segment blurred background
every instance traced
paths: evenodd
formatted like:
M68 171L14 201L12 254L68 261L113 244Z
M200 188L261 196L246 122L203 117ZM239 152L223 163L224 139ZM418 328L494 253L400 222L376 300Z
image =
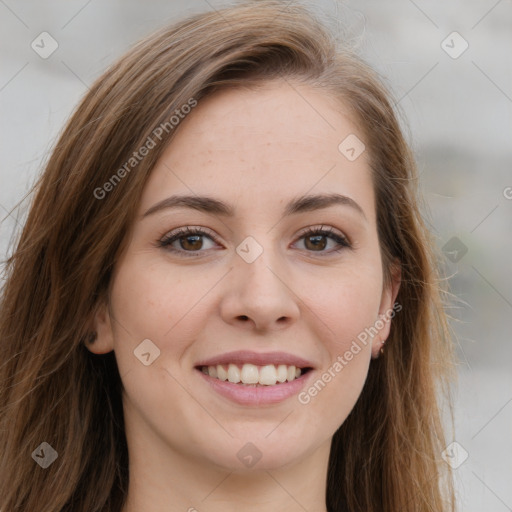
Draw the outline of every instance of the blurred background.
M455 407L455 435L443 456L454 468L461 512L512 511L512 342L512 130L512 2L508 0L429 0L347 1L325 0L305 3L312 9L384 77L408 123L403 125L417 157L427 219L442 253L442 265L455 298L449 310L456 335L459 381L453 392ZM24 0L0 0L0 118L0 260L7 256L14 231L21 227L30 199L29 190L41 170L64 123L84 93L101 72L134 43L161 26L192 13L219 8L228 3L210 0L157 0L149 2L130 0ZM283 9L293 2L283 0Z

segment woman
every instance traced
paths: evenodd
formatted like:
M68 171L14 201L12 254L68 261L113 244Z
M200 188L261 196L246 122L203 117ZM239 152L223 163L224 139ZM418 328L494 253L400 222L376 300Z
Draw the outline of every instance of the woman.
M7 262L0 317L1 376L0 510L88 511L261 510L358 511L449 511L454 505L448 466L440 458L445 445L436 389L446 381L451 360L449 335L441 300L432 241L419 212L414 163L385 90L373 72L355 56L335 45L333 36L304 8L265 0L190 17L143 40L98 79L67 124L36 187L33 203L17 248Z

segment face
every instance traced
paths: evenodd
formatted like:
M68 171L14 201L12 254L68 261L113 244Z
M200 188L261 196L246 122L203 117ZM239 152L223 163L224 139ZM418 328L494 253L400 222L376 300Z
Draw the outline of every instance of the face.
M185 459L228 469L251 470L247 455L261 457L256 468L272 469L295 463L325 446L350 412L362 390L371 360L387 336L397 284L384 288L376 221L375 202L367 152L354 159L361 146L341 144L350 135L365 139L341 104L324 93L303 85L275 82L258 89L225 89L203 100L182 122L174 140L157 163L144 190L130 239L115 268L108 307L98 313L95 320L98 339L90 349L100 354L114 349L124 387L123 399L128 438L151 439L154 446ZM177 196L191 196L190 200L177 200Z

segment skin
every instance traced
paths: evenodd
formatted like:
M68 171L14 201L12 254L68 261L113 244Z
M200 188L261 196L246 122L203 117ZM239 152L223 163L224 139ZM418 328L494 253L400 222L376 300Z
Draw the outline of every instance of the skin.
M259 510L324 512L327 467L331 438L349 414L362 390L369 367L389 333L391 319L316 396L304 405L294 396L274 405L240 406L211 390L194 367L199 360L234 350L283 351L307 358L315 365L313 383L349 349L355 337L392 309L399 285L397 274L390 286L384 287L376 224L375 201L366 151L352 163L337 148L350 133L364 138L339 101L309 86L277 81L258 89L225 89L203 100L182 122L172 144L166 150L146 184L128 245L115 268L108 305L99 308L93 324L99 336L89 350L99 354L114 350L124 387L123 400L130 465L130 484L124 512L219 511ZM210 195L234 206L233 219L188 208L163 209L143 218L149 207L174 194ZM281 218L287 202L302 195L336 192L350 197L362 208L364 216L348 205L338 205ZM189 258L156 243L169 232L187 226L207 228L218 237L218 243L206 236L189 246L186 237L172 243L175 250L194 252ZM323 225L348 238L353 246L334 253L339 244L327 236L319 249L301 235L305 228ZM160 349L160 356L147 367L132 353L143 339L149 339ZM235 249L249 235L264 249L253 263L246 263ZM255 445L263 457L249 469L236 456L246 442Z

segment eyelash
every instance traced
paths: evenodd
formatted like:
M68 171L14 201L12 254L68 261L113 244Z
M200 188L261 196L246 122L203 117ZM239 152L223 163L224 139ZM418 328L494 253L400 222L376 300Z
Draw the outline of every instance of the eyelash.
M215 243L219 243L216 236L211 232L202 228L186 227L184 228L179 228L165 236L157 242L157 246L186 257L197 257L202 252L206 252L201 250L195 251L186 251L182 249L176 249L171 246L172 243L182 238L195 235L206 236L213 240ZM345 249L351 249L352 245L347 238L337 233L331 228L325 228L321 227L309 228L300 235L299 240L313 236L325 236L330 238L340 245L339 247L329 251L306 251L309 252L328 255L339 252Z

